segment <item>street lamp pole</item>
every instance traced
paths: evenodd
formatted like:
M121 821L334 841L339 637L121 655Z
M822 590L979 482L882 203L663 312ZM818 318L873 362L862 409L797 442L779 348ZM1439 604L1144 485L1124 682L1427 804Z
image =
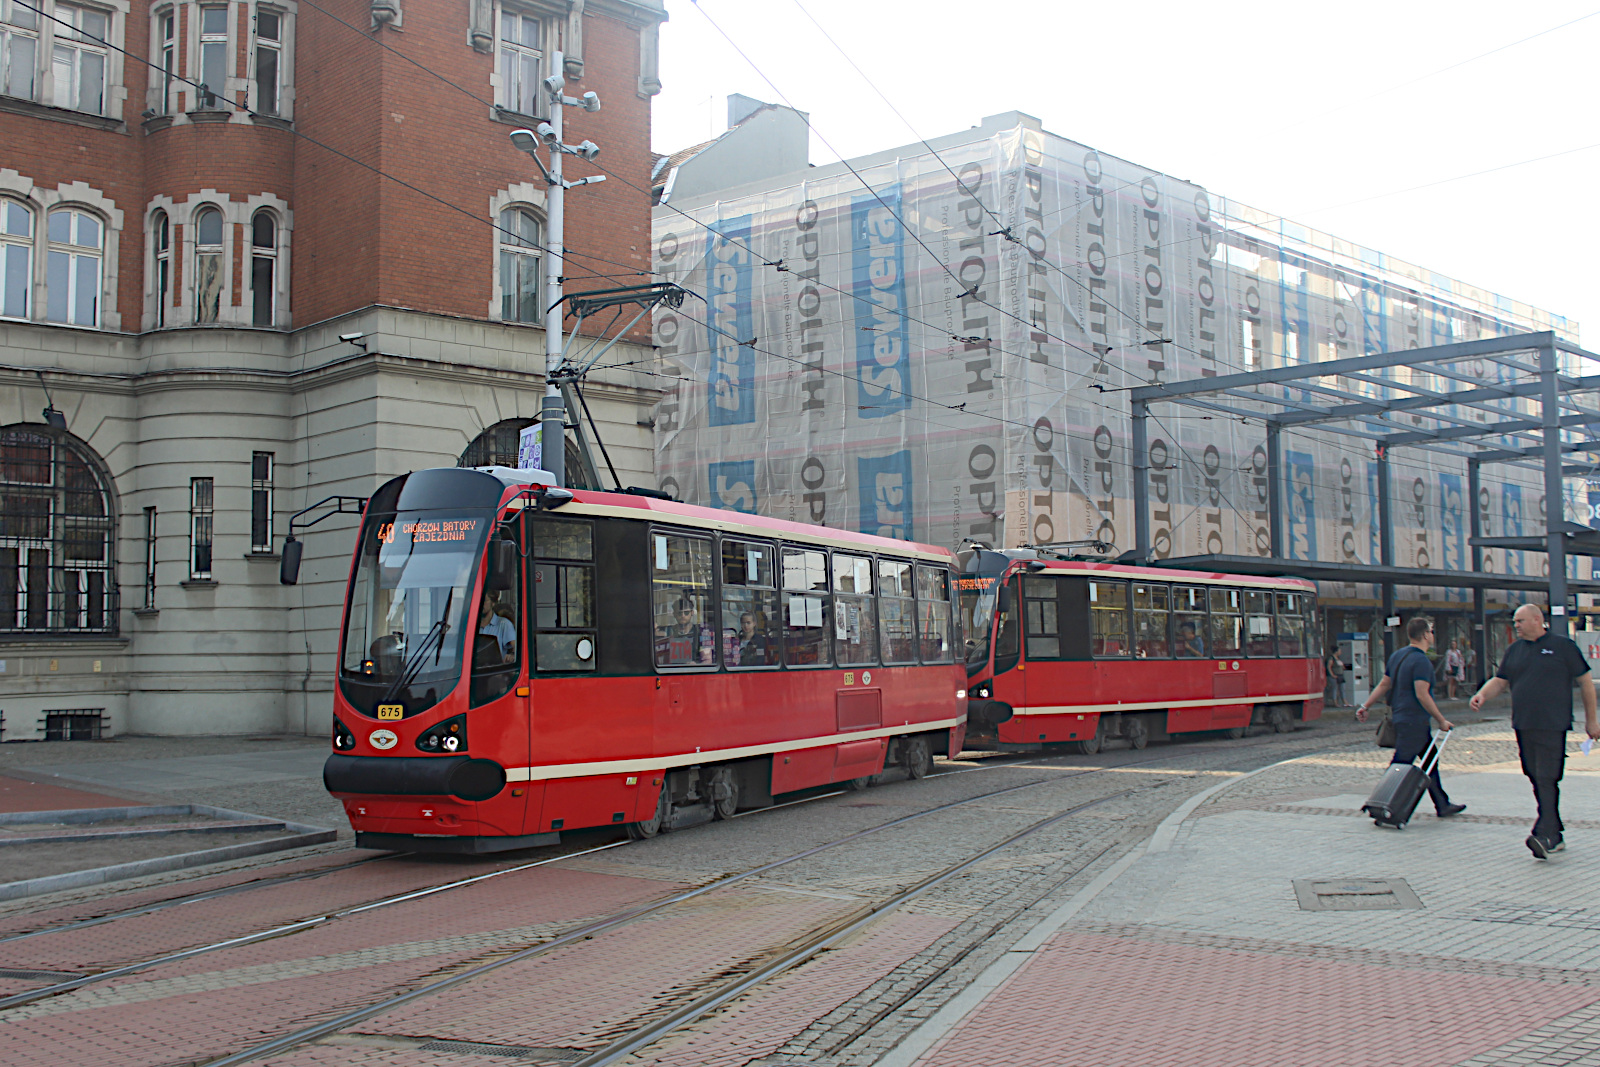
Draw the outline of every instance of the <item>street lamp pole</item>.
M600 101L594 92L585 92L580 99L565 96L564 55L558 51L552 54L553 73L542 81L551 107L549 120L540 123L536 130L518 129L509 135L514 146L532 157L542 171L548 188L544 269L544 327L546 347L545 388L541 411L541 463L559 485L566 485L565 456L565 404L559 381L565 360L563 339L564 195L569 188L605 181L605 175L596 175L569 182L563 178L562 156L570 153L592 161L600 150L591 140L572 147L563 143L563 107L580 106L590 113L600 111ZM550 162L548 168L537 153L541 141L549 148Z
M542 467L552 475L556 486L566 486L565 457L565 405L557 378L562 363L564 202L565 186L562 176L561 142L563 126L564 56L558 51L553 55L554 71L545 84L550 96L550 164L547 176L547 248L545 258L545 312L544 321L546 348L545 388L541 421Z

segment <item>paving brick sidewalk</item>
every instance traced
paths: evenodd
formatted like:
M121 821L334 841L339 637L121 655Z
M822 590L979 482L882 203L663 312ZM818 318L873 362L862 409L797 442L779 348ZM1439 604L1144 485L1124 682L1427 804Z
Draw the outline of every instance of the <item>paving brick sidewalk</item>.
M1445 766L1446 786L1471 818L1441 821L1423 809L1405 832L1378 829L1357 810L1389 754L1373 748L1308 757L1243 780L1185 819L1168 848L1143 854L963 1018L923 1031L916 1063L930 1067L983 1064L1154 1065L1461 1067L1600 1063L1600 808L1600 753L1570 756L1562 795L1569 850L1544 863L1533 859L1522 843L1534 816L1531 792L1516 766L1514 738L1504 721L1459 728Z

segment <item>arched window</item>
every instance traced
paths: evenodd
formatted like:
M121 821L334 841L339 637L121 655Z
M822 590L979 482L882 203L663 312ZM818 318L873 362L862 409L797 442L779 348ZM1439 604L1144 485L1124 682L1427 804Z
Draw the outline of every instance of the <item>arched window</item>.
M465 449L458 461L460 467L502 466L518 468L520 437L522 429L537 424L536 419L512 419L499 422L480 433ZM586 464L574 440L569 435L565 450L567 486L581 489L600 489L598 482L586 474Z
M170 302L171 264L170 225L167 213L158 210L151 218L151 232L154 287L155 291L154 328L164 328L167 324L167 313Z
M502 320L533 323L541 322L543 317L539 299L540 257L542 230L538 217L527 209L515 207L501 211L499 235L500 247L499 263L502 298Z
M27 318L29 314L34 240L34 214L28 207L14 200L0 199L0 316L11 318Z
M277 249L277 226L275 217L270 211L257 211L252 220L251 284L253 305L252 322L255 326L270 327L275 324L275 297Z
M219 317L224 280L223 259L223 216L215 207L205 207L195 217L195 267L194 274L196 323L216 323Z
M98 325L101 283L101 265L105 226L97 216L76 208L60 208L50 211L48 218L48 234L49 246L46 277L47 308L47 321L93 327Z
M115 523L109 477L97 455L68 432L45 426L26 424L0 428L0 632L116 633L118 628L117 595L115 580Z

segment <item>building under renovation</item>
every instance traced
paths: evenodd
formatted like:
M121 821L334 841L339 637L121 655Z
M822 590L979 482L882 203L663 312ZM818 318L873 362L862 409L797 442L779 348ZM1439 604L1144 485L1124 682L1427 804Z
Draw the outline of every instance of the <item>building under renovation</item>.
M657 475L661 486L692 502L954 546L969 538L1004 547L1095 539L1125 551L1134 547L1128 390L1141 386L1536 331L1577 342L1576 323L1333 237L1047 132L1035 118L1013 111L965 131L829 166L807 167L804 114L732 96L729 131L716 140L656 161L655 267L698 296L655 323L665 373L676 378L657 413ZM1267 450L1261 421L1194 408L1153 408L1148 426L1151 551L1157 557L1269 554ZM1485 535L1540 533L1547 503L1537 470L1496 467L1476 502L1467 499L1463 463L1448 455L1410 451L1391 460L1395 565L1445 571L1469 568L1468 509L1476 506ZM1309 429L1283 434L1284 554L1297 559L1378 563L1378 462L1362 442ZM1376 629L1374 589L1346 583L1323 587L1330 633ZM1468 590L1418 587L1399 589L1399 607L1439 613L1443 640L1465 636ZM1487 549L1483 570L1536 575L1544 554ZM1472 362L1465 375L1490 386L1518 373L1503 360ZM1590 521L1581 480L1570 482L1567 517ZM1381 378L1340 382L1352 395L1386 397ZM1494 421L1495 404L1459 410L1458 421ZM1440 392L1471 386L1438 378Z

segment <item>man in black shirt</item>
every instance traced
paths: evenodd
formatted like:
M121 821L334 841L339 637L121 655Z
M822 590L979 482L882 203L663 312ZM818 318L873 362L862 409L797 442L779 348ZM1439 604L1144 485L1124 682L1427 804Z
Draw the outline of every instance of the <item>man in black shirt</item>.
M1370 706L1392 690L1389 701L1395 736L1393 764L1410 764L1426 751L1431 741L1430 719L1443 731L1453 730L1453 724L1445 718L1432 698L1433 667L1426 653L1436 639L1432 619L1420 614L1409 621L1406 632L1410 643L1389 657L1383 679L1367 700L1357 709L1356 719L1365 723ZM1451 802L1442 785L1437 761L1430 774L1428 789L1439 817L1449 817L1465 810L1465 805Z
M1514 612L1514 626L1519 638L1507 651L1496 674L1469 701L1474 711L1510 686L1512 694L1513 720L1523 772L1531 781L1538 808L1537 820L1525 843L1536 858L1545 860L1550 853L1564 849L1563 827L1558 810L1560 781L1564 771L1566 735L1572 724L1572 684L1575 679L1581 687L1586 716L1586 732L1590 738L1600 739L1600 719L1597 715L1596 692L1588 663L1572 639L1549 633L1540 607L1526 603Z

